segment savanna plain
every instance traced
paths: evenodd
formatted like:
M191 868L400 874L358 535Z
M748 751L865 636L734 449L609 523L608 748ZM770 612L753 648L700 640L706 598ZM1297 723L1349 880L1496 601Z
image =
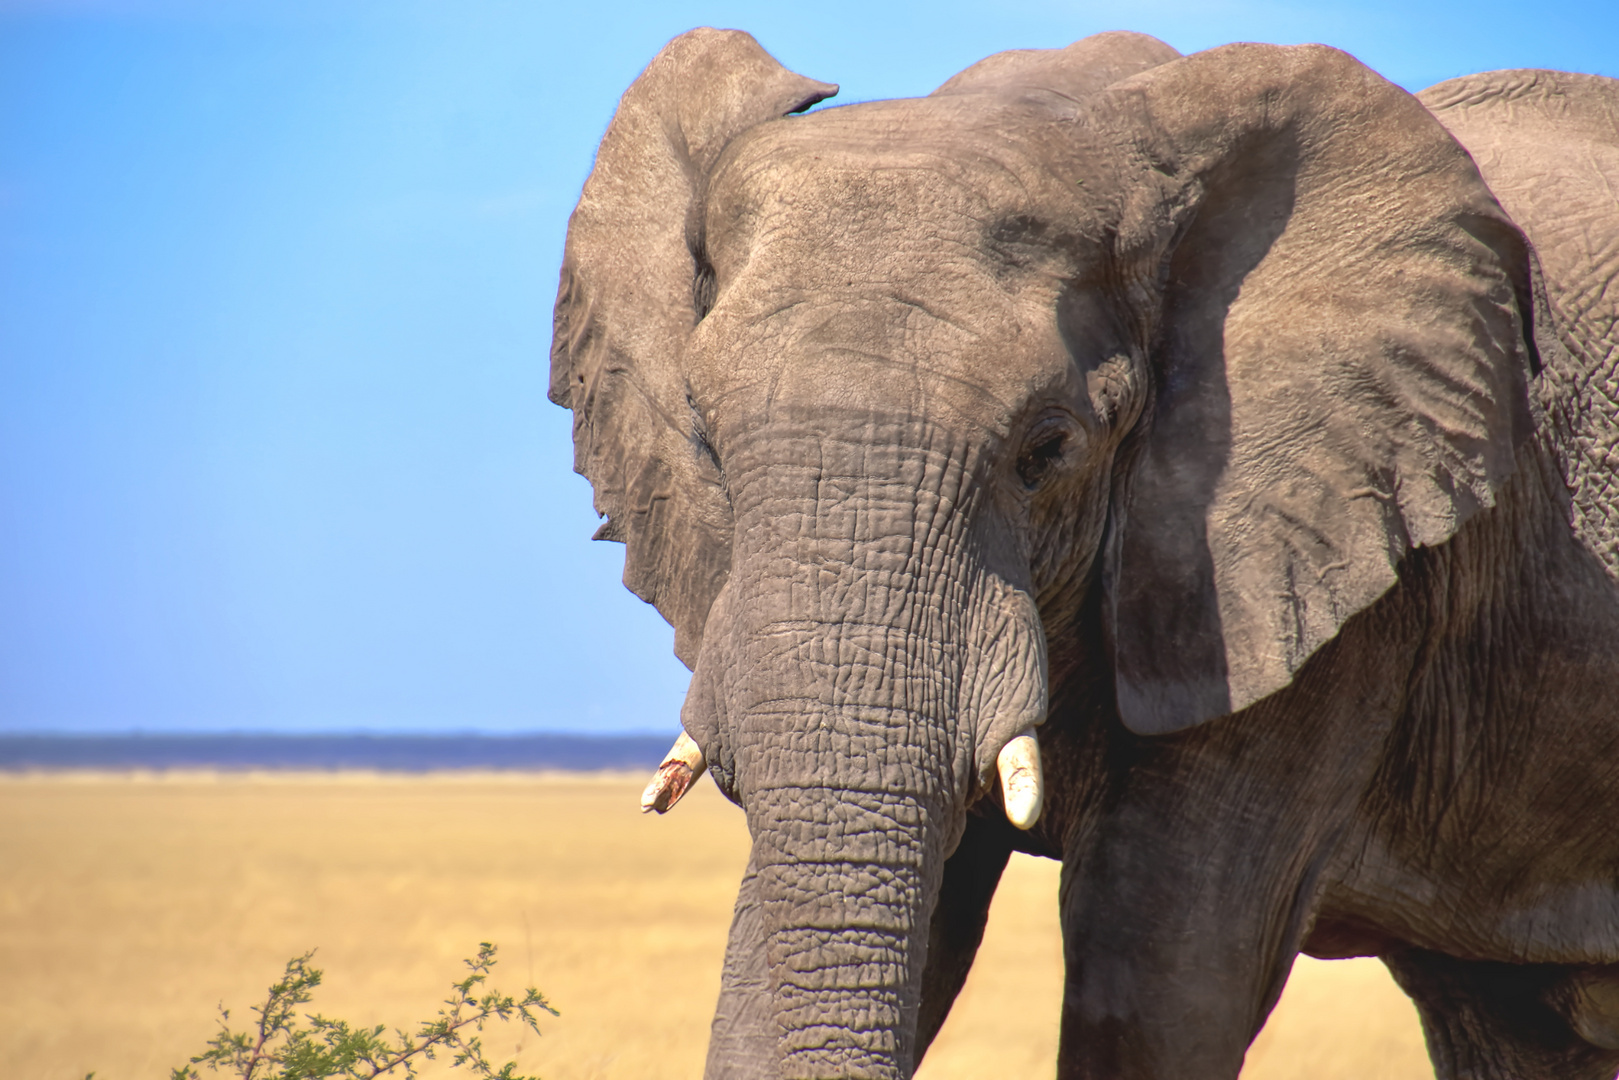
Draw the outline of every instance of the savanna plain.
M482 940L501 947L492 985L514 992L536 984L562 1013L542 1022L543 1037L496 1025L485 1034L490 1056L550 1080L699 1078L734 892L746 859L743 816L705 780L668 817L642 817L635 805L644 777L621 774L52 774L0 776L0 1075L26 1080L165 1078L214 1034L221 1002L239 1025L289 958L312 948L327 977L308 1009L357 1022L406 1026L431 1016ZM1050 1077L1054 1071L1061 975L1056 911L1057 863L1016 855L997 895L980 957L950 1020L918 1073L920 1080ZM1300 958L1277 1010L1249 1054L1242 1080L1417 1080L1431 1076L1414 1011L1375 960L1323 962ZM454 1076L443 1059L423 1069L423 1077Z

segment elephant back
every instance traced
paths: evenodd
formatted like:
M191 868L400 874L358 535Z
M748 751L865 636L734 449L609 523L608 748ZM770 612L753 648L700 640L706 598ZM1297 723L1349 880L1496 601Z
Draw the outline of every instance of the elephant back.
M1533 246L1536 295L1535 336L1542 367L1530 388L1542 410L1572 498L1571 523L1579 540L1601 560L1609 576L1619 585L1619 79L1541 70L1508 70L1474 75L1443 82L1420 93L1420 99L1472 155L1484 179Z

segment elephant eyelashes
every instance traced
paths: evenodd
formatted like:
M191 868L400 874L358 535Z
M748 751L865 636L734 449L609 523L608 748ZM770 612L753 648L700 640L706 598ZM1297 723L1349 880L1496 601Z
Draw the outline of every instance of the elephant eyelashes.
M692 286L692 302L697 322L701 322L713 308L717 297L717 280L715 272L703 251L694 252L695 268Z
M698 456L712 466L722 487L725 485L724 470L717 452L709 438L707 426L700 409L692 396L688 392L687 405L691 415L691 442Z
M1038 424L1026 442L1017 462L1017 471L1025 486L1031 490L1037 487L1064 458L1071 436L1068 423L1058 419L1051 419Z

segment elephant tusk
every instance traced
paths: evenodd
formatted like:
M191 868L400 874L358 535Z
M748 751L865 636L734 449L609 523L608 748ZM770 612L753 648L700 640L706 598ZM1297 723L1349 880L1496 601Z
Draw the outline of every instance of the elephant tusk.
M655 811L661 815L674 806L705 770L706 764L702 750L688 735L682 732L642 793L640 802L642 813Z
M1005 812L1008 819L1018 829L1027 830L1039 819L1043 803L1043 784L1039 748L1032 728L1025 730L1008 742L998 755L997 766L1000 778Z

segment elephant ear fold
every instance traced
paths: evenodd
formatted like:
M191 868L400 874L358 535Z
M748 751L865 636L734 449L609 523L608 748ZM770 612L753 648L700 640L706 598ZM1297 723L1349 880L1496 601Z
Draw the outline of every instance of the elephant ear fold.
M836 93L837 87L801 77L783 68L745 32L694 29L670 42L623 95L569 224L554 320L549 397L574 412L575 469L592 481L597 512L608 518L596 536L626 543L625 585L657 608L676 630L675 653L693 667L709 607L729 572L731 520L728 502L687 396L682 357L685 342L710 301L711 282L694 224L708 173L728 143L752 126L801 110Z
M1114 87L1102 118L1131 159L1117 232L1124 280L1160 284L1136 289L1156 393L1120 479L1103 573L1121 719L1137 734L1169 733L1239 710L1288 685L1312 654L1391 587L1408 548L1441 543L1496 496L1530 427L1525 391L1526 248L1464 153L1416 100L1335 49L1228 46L1165 64Z

